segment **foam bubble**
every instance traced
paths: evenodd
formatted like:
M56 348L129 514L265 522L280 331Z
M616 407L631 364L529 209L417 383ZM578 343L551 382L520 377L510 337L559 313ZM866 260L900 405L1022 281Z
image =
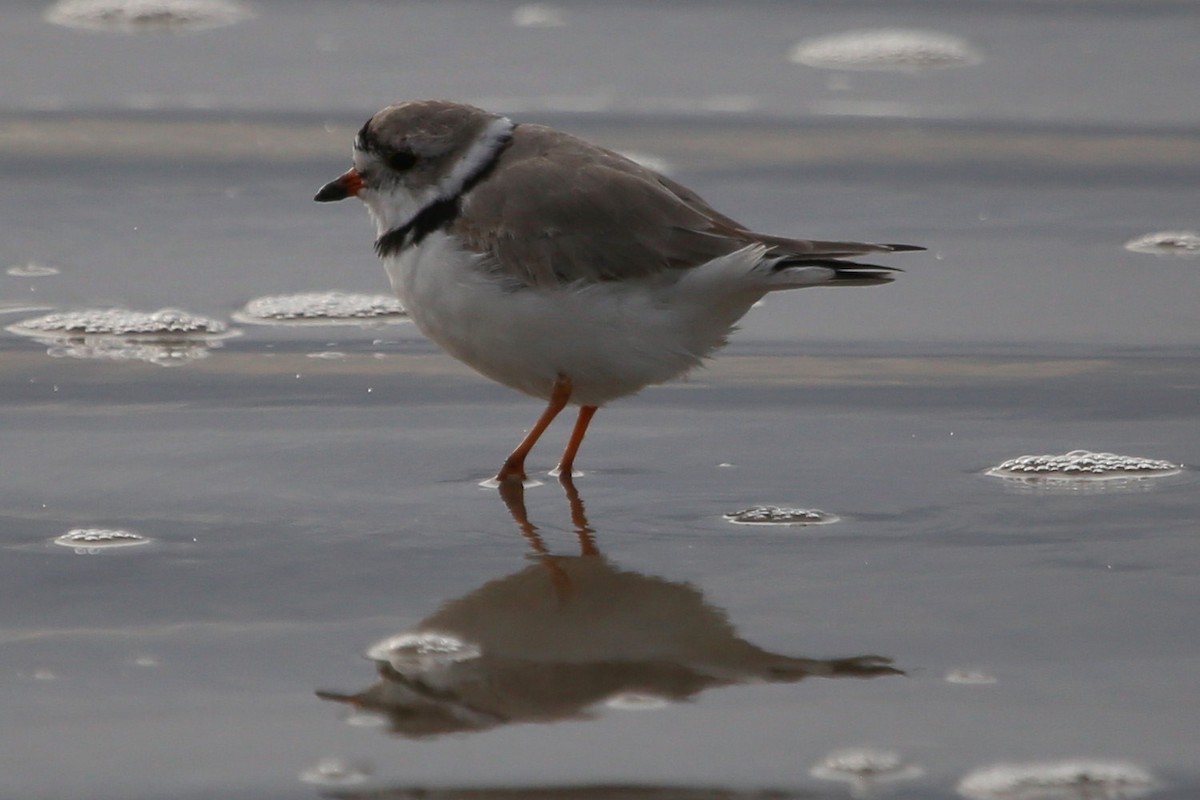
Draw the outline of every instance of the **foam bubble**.
M1065 761L1017 764L1000 764L975 770L964 777L957 786L957 793L972 800L1071 800L1077 798L1101 798L1105 800L1119 800L1144 796L1157 789L1157 783L1151 774L1139 766L1124 762L1087 759L1074 759Z
M1124 247L1129 251L1164 256L1187 257L1200 257L1200 233L1189 231L1161 231L1144 235L1133 239L1125 243Z
M914 71L972 65L981 61L981 55L965 40L945 34L916 30L894 29L854 31L802 41L794 46L787 57L793 62L821 68L853 70Z
M807 509L773 506L755 506L724 514L724 518L736 524L757 525L806 526L830 524L839 520L836 515L816 509Z
M208 355L209 348L220 346L218 340L236 335L238 331L228 329L223 322L194 315L174 309L145 312L116 309L93 309L73 312L57 312L21 321L7 327L9 332L32 338L47 345L49 356L88 359L145 361L162 366L176 366Z
M230 0L61 0L45 11L45 19L52 23L71 27L132 33L153 32L179 32L194 31L231 25L254 16L247 8Z
M452 635L435 632L409 632L397 635L381 641L370 647L365 655L372 660L388 663L400 673L408 674L425 672L456 663L481 657L481 650L477 645L462 640Z
M552 28L565 26L566 22L562 9L552 5L537 3L531 3L519 6L512 12L512 22L516 27L539 28Z
M6 274L17 277L41 277L59 274L60 270L54 267L39 264L35 262L29 262L25 264L9 266L6 270Z
M661 695L632 691L626 691L612 695L605 699L604 704L608 708L625 711L657 710L669 706L671 701Z
M323 758L299 773L299 780L309 784L325 787L344 787L360 785L369 779L372 769L369 764L354 763L338 758Z
M976 669L954 669L947 672L944 677L944 680L949 683L964 685L993 685L998 682L995 676L985 671Z
M66 358L123 361L139 361L166 367L181 366L196 360L208 357L210 348L219 346L220 342L182 342L175 344L160 344L127 342L115 339L104 339L98 338L90 342L68 342L52 344L47 351L48 355L55 358Z
M154 341L196 336L203 337L226 334L227 328L223 322L194 315L175 309L162 309L151 313L121 309L93 309L73 312L57 312L19 322L9 327L10 331L27 335L56 335L79 336L100 335Z
M904 763L900 756L895 752L870 748L848 748L832 752L810 770L812 776L820 779L850 782L852 795L859 797L865 796L879 783L911 779L921 776L924 772L920 767Z
M71 530L52 540L54 544L73 548L77 554L94 554L100 551L147 544L151 542L149 538L130 531L116 529L80 528Z
M366 728L380 728L386 726L387 720L385 716L374 712L363 710L355 710L345 715L342 719L343 723L351 727Z
M1062 484L1087 483L1101 481L1121 481L1138 480L1179 474L1182 469L1181 465L1162 460L1120 455L1106 452L1093 452L1085 450L1076 450L1060 455L1027 455L1008 460L986 471L987 475L1029 483L1055 483Z
M232 316L239 321L252 324L298 325L335 325L403 322L408 319L404 309L396 298L389 295L352 293L329 291L267 296L252 300Z

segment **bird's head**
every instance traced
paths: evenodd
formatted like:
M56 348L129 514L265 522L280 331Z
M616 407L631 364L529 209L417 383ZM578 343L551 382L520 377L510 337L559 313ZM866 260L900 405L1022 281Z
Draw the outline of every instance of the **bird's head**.
M424 100L396 104L379 111L362 126L354 140L353 166L340 176L322 187L314 199L321 203L357 197L365 203L381 235L409 223L424 209L436 203L457 199L485 165L492 161L509 140L513 124L504 117L467 105L438 100Z

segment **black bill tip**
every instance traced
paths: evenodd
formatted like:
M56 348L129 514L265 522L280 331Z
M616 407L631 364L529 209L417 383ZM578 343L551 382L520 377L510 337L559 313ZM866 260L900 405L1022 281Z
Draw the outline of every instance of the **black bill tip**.
M326 184L318 191L314 197L315 202L330 202L343 200L349 197L350 193L347 187L341 178L331 181Z
M314 200L318 202L330 202L343 200L349 197L357 196L364 187L364 183L362 177L355 168L351 168L337 178L324 185L315 196Z

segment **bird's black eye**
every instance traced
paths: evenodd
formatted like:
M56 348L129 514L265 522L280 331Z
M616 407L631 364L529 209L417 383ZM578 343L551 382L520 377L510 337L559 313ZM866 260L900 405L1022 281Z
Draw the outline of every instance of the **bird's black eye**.
M412 151L405 149L401 149L389 153L386 158L386 163L389 168L397 172L403 172L408 170L415 164L417 159L415 155Z

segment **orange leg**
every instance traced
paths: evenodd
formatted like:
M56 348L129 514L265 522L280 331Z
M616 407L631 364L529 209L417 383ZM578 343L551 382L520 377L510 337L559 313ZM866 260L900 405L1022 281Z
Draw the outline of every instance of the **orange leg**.
M589 424L598 407L585 405L581 407L574 427L556 470L560 476L565 476L569 479L572 475L574 460L585 435Z
M508 457L496 476L496 481L501 482L514 477L523 481L526 476L524 465L525 459L545 430L568 403L572 389L571 380L561 374L555 381L547 407L537 421L514 451Z

